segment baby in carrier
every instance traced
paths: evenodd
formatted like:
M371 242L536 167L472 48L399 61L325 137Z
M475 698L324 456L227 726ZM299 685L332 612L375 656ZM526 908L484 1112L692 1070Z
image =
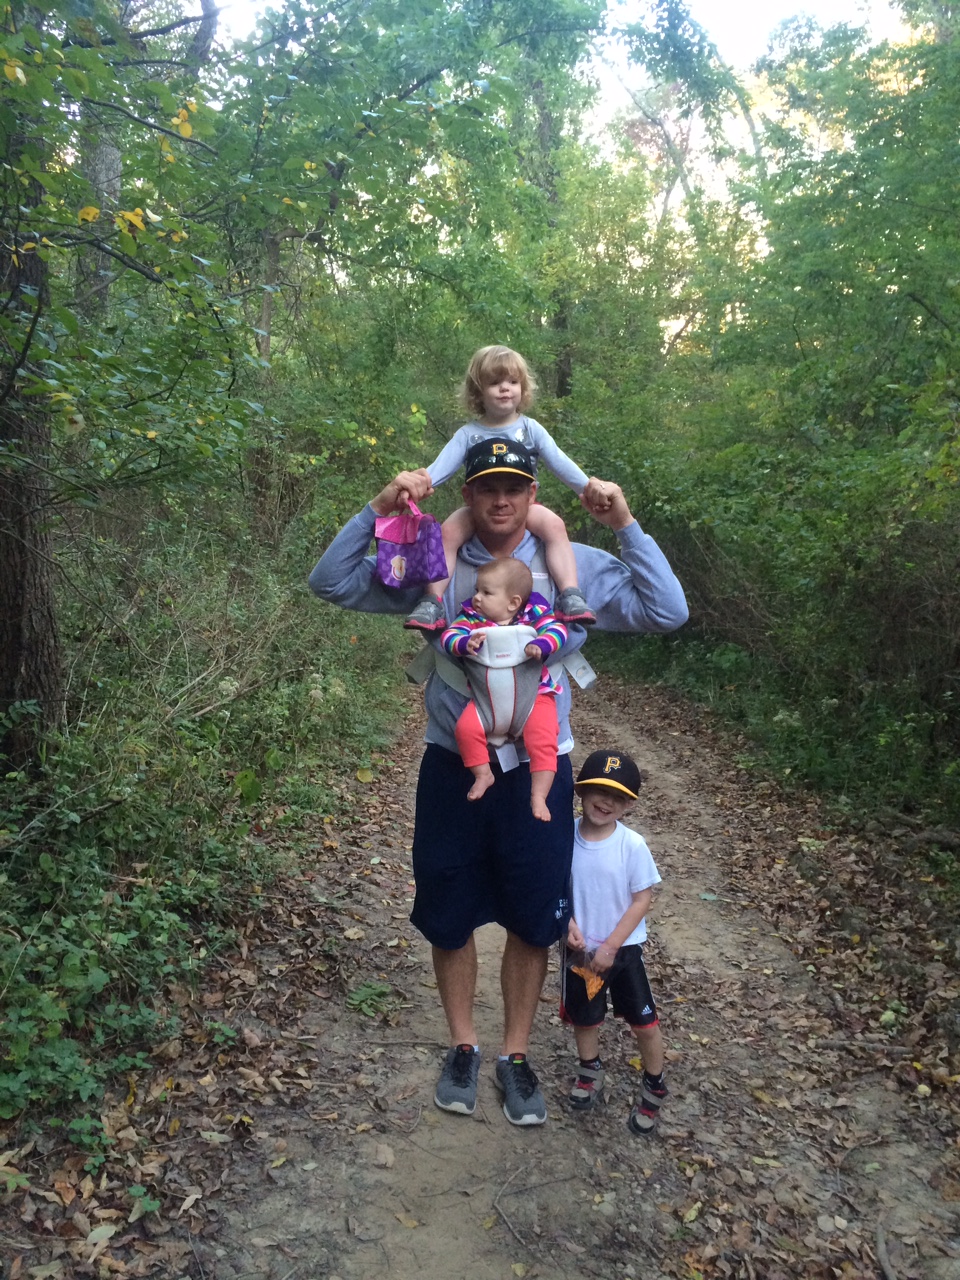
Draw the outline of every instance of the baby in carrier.
M456 724L456 737L461 757L475 777L467 799L479 800L496 780L490 764L490 744L500 745L521 736L530 760L532 814L541 821L551 821L547 798L556 773L558 729L556 696L561 689L545 664L567 640L567 628L556 618L547 599L533 591L532 571L519 559L503 557L478 568L474 596L462 603L456 620L441 636L441 645L448 654L463 659L472 697Z

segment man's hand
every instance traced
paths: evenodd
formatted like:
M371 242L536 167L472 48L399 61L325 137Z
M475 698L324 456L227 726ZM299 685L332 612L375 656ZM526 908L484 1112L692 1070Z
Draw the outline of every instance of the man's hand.
M591 513L609 510L610 498L607 484L596 477L591 477L581 495L581 501Z
M429 474L426 469L422 468L415 471L402 471L372 500L371 505L379 515L385 516L405 508L410 500L418 503L432 494L434 490Z
M572 950L579 951L584 951L586 948L586 940L575 920L571 917L568 925L567 940L567 944Z
M607 481L598 483L599 493L596 505L591 505L587 498L588 488L581 497L581 504L601 523L616 531L624 528L635 521L619 485ZM599 506L603 502L606 506Z

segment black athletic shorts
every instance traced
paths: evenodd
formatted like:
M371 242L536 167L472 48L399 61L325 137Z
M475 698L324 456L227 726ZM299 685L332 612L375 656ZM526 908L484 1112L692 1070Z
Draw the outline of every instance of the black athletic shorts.
M644 966L642 945L623 946L619 949L613 965L605 977L605 984L592 998L588 998L585 980L572 969L581 953L571 952L564 943L561 952L561 993L560 1016L566 1023L585 1028L599 1026L604 1020L607 1010L607 991L611 995L614 1016L623 1018L631 1027L646 1027L658 1023L658 1014Z
M431 944L445 950L459 950L478 927L495 921L531 946L549 947L565 934L570 914L569 889L573 842L573 780L569 756L559 756L556 776L547 801L553 819L547 824L534 818L530 808L530 767L524 763L505 773L493 761L494 783L480 800L471 802L465 797L474 780L458 754L428 743L421 765L417 792L413 860L416 894L410 920Z

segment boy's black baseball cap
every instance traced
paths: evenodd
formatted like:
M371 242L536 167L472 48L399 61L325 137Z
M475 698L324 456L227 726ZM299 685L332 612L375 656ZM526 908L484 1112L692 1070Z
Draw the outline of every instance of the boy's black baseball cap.
M494 439L478 442L471 446L467 453L465 461L465 481L468 483L482 476L495 473L518 474L531 481L536 480L536 468L534 458L526 447L518 442L507 439Z
M639 769L633 760L623 753L613 750L600 750L592 752L585 761L576 779L575 788L587 785L608 787L633 799L637 798L641 785L641 777Z

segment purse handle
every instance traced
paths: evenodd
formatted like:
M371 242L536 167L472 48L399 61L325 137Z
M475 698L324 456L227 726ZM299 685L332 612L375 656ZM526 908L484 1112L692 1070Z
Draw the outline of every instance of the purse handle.
M420 510L417 505L412 499L408 499L406 504L408 512L418 518L422 518L423 514Z

